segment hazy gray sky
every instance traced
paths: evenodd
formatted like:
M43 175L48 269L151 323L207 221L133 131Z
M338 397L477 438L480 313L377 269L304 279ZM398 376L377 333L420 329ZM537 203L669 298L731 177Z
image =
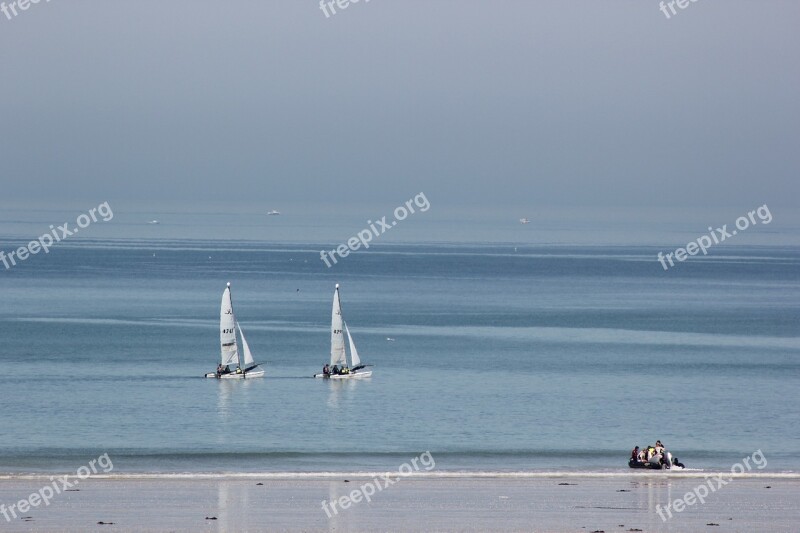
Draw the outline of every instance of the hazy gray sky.
M721 206L798 205L800 158L800 67L800 3L792 0L700 0L667 20L657 0L579 1L363 0L327 19L314 0L254 1L160 0L115 1L54 0L33 5L10 21L0 13L0 177L3 201L85 200L86 205L153 198L182 205L196 201L264 202L269 209L287 203L399 203L421 190L438 206L632 205Z

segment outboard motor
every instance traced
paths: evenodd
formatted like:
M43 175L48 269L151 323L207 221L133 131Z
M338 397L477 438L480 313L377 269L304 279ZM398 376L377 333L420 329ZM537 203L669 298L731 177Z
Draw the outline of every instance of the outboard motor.
M663 454L662 468L671 469L672 464L673 462L672 454L664 449Z

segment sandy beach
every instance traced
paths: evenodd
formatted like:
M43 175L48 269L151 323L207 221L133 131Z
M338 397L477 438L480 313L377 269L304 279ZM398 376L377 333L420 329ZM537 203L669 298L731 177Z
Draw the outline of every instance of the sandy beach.
M702 506L697 502L663 521L656 510L706 482L704 478L655 475L596 476L564 475L545 477L405 477L378 491L367 501L349 504L347 509L324 510L322 503L338 500L372 481L373 477L340 476L325 478L254 477L87 479L76 490L56 495L47 507L41 505L8 522L0 516L3 531L487 531L645 531L708 531L712 532L751 531L797 531L800 514L797 503L800 492L800 479L763 476L737 479L710 495ZM6 507L45 486L49 478L0 479L0 500Z

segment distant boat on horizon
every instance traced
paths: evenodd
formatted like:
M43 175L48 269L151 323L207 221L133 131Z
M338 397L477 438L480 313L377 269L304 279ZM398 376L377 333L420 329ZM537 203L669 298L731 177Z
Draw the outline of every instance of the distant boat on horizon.
M153 219L155 220L148 221L147 223L150 224L154 225L156 224L160 224L160 222L161 221Z
M522 224L527 224L531 221L527 218L520 218L519 221Z
M281 215L280 211L276 210L269 210L271 211L267 212L267 215L272 216L277 215Z

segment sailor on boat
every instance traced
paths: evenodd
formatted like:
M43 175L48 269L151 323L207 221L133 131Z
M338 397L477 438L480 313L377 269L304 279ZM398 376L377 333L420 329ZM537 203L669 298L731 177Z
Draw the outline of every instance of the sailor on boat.
M646 461L650 461L655 454L656 456L656 451L655 447L651 445L647 447L646 457Z
M331 372L328 364L326 363L323 368L323 375L328 376L329 376Z
M638 445L632 450L630 460L634 462L640 462L640 458L639 460L640 454L640 449Z

